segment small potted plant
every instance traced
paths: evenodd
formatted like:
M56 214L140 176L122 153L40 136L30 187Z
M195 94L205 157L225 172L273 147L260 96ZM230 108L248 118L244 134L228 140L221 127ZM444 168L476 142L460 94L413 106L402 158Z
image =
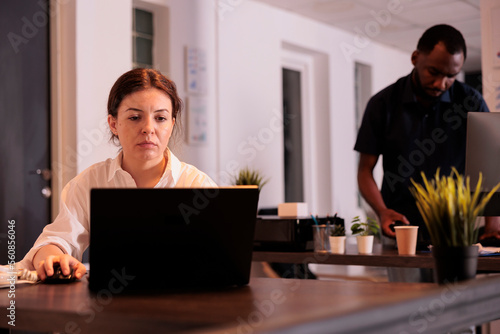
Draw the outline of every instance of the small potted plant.
M260 191L264 185L268 182L268 180L264 178L260 172L256 170L252 170L248 167L241 169L235 177L234 178L234 182L233 180L234 185L257 185Z
M352 234L357 237L357 242L358 252L361 254L371 254L373 250L373 243L374 235L378 234L379 228L379 224L373 219L368 216L365 222L361 221L360 216L355 216L352 221L353 225L351 227Z
M482 214L484 208L495 191L500 187L500 183L482 197L480 196L481 190L482 177L480 173L475 190L471 189L469 178L459 174L460 173L454 168L449 176L440 176L440 170L438 169L433 179L427 179L424 173L422 173L422 185L412 180L413 186L410 190L415 198L417 206L429 232L432 244L432 252L435 260L436 280L440 284L474 278L476 274L478 247L474 245L477 241L478 233L478 227L477 216Z
M345 227L339 224L334 224L334 225L330 227L330 237L329 237L331 252L335 254L341 254L345 253L345 242L346 238L345 233Z

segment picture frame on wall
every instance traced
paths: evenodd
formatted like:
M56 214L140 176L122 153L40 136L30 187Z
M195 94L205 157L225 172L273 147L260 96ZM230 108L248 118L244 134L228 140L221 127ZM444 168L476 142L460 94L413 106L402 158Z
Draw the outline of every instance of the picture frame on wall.
M208 130L208 126L207 103L205 98L201 97L194 96L186 97L187 122L186 126L187 138L187 143L193 145L203 145L207 143Z
M186 89L189 94L205 94L207 86L207 66L206 53L203 49L195 47L185 47L185 71Z

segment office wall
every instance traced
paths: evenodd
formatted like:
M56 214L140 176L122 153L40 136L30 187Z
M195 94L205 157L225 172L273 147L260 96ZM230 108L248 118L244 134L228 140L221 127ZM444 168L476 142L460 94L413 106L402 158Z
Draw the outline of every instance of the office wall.
M500 25L499 21L500 15L500 2L497 0L481 0L480 4L481 24L481 41L482 47L481 64L483 76L482 78L483 84L483 95L490 111L500 112Z
M94 163L115 156L117 152L117 147L109 143L109 133L106 120L107 116L107 99L111 86L120 74L130 69L132 53L131 36L123 33L132 30L131 12L131 0L108 0L104 1L94 0L77 0L76 5L76 34L75 38L76 50L75 60L76 70L76 76L73 83L76 91L76 137L77 143L73 154L77 156L77 174ZM64 112L73 112L68 110Z
M76 30L75 34L76 54L76 73L72 81L76 91L76 122L75 127L76 147L70 149L70 153L67 159L71 163L76 162L76 174L95 163L116 155L119 149L108 141L109 133L106 120L107 115L106 104L110 88L119 75L132 68L132 9L136 4L156 9L160 15L155 18L161 22L156 33L161 34L171 27L164 45L155 47L168 50L168 54L160 51L155 63L156 67L175 81L178 87L180 96L185 100L187 96L184 79L184 54L186 46L195 46L207 51L207 92L201 96L206 100L208 120L208 137L205 145L187 145L183 142L184 132L172 146L173 151L182 159L198 166L211 175L215 174L216 167L215 94L215 29L214 2L204 0L174 1L145 0L135 2L131 0L73 0L76 4ZM185 109L182 121L185 126L187 113Z
M217 119L218 113L216 103L217 86L216 73L217 38L215 8L215 0L164 0L150 1L156 2L169 9L169 40L168 47L169 67L167 73L176 83L181 97L187 104L182 117L183 134L171 147L173 151L180 159L196 166L211 176L215 176L218 170ZM199 49L205 56L206 72L201 75L200 83L205 85L205 90L197 93L191 93L187 91L185 59L187 47ZM191 143L186 140L188 133L189 103L194 98L199 100L206 113L206 141L202 143Z
M173 147L174 152L184 160L204 170L221 184L227 184L227 177L245 165L261 170L270 180L261 193L260 207L275 206L284 200L283 184L282 135L275 125L281 113L281 66L284 52L290 49L300 50L312 57L319 69L320 81L328 84L316 86L316 94L326 100L317 105L323 119L327 120L328 124L315 124L317 128L325 127L330 129L325 138L316 138L317 155L328 151L329 163L315 171L316 184L323 178L328 181L320 187L316 198L329 198L317 208L317 213L335 212L349 218L357 213L356 156L352 149L356 136L354 109L354 65L356 61L372 66L372 85L374 93L411 70L410 55L394 49L373 43L360 47L350 56L342 52L341 45L355 45L360 37L305 18L252 1L200 0L143 0L135 3L166 8L169 28L167 60L161 62L160 70L170 76L177 84L182 98L200 97L204 99L207 112L207 139L204 144L192 145L182 141ZM73 84L76 91L76 116L74 154L77 158L77 172L94 163L115 155L118 149L107 142L106 113L107 95L112 84L120 74L131 68L131 58L132 0L72 0L76 5L75 52L76 72ZM187 92L185 81L185 46L196 47L205 51L207 68L206 77L207 91L200 95ZM257 138L258 149L253 146L252 138ZM248 153L242 154L241 147L246 148Z
M330 182L322 184L318 196L330 197L331 205L316 208L320 214L337 212L348 219L357 213L356 155L353 149L356 134L354 108L354 63L358 61L372 66L373 90L377 91L411 71L410 55L393 49L372 43L364 48L360 48L352 56L346 57L339 46L348 44L353 45L356 36L314 21L252 1L243 1L219 15L219 80L220 166L222 170L230 172L247 165L262 171L271 179L261 192L260 205L266 207L275 206L284 200L282 133L277 131L270 135L275 120L281 112L281 70L284 45L311 54L325 55L327 65L324 69L329 87L315 87L318 92L326 91L330 132L325 137L316 139L316 145L326 145L330 154L331 170L320 170Z

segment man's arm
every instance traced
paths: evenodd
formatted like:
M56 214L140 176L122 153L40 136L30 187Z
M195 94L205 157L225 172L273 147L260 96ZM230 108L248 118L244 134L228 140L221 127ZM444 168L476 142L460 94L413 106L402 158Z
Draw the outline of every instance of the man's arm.
M408 224L409 223L405 216L391 209L387 208L373 176L373 170L378 160L379 155L375 155L360 153L357 178L360 191L363 197L377 214L379 218L383 234L389 237L395 238L395 233L390 229L390 225L394 223L394 221L398 220Z

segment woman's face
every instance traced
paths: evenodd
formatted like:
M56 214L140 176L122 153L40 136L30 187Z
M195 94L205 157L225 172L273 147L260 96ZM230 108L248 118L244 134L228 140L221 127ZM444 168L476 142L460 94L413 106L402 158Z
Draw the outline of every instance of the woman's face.
M108 115L108 121L111 131L118 136L120 142L123 150L124 158L129 162L146 162L159 163L163 158L164 151L167 147L176 120L172 116L172 104L169 96L162 91L156 88L149 88L132 93L124 98L118 108L117 116L115 119L112 115Z

